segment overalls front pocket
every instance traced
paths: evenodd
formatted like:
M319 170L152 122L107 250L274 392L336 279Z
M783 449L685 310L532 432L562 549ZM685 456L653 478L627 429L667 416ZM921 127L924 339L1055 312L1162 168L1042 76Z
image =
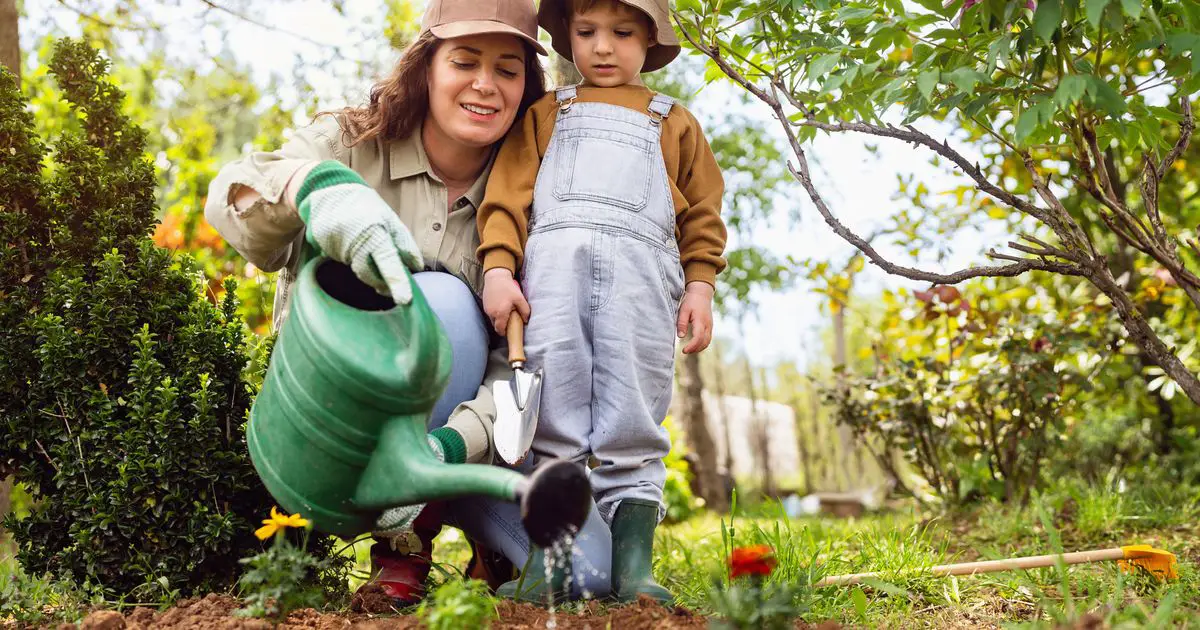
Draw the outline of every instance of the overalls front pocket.
M554 196L561 201L590 201L612 205L637 212L645 207L649 196L651 177L651 147L645 139L616 131L592 130L564 131L560 140L561 157L558 161L555 177ZM579 159L582 154L587 159Z

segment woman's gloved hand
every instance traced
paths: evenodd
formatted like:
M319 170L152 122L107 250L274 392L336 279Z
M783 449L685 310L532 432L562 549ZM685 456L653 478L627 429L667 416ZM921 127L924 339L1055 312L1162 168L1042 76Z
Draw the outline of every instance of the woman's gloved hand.
M398 304L408 304L412 298L411 280L406 270L419 271L424 267L423 258L410 232L393 210L357 173L337 161L327 160L312 169L306 176L296 197L297 207L307 229L306 239L332 259L350 266L358 278L381 294L388 295Z

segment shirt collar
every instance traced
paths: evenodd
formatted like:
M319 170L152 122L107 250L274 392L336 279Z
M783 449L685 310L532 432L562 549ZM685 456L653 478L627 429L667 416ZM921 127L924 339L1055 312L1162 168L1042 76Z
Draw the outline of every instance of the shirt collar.
M390 180L402 179L425 173L436 178L429 163L423 144L420 131L418 130L405 138L390 141ZM498 142L496 147L492 150L487 163L480 175L463 196L477 210L482 204L486 188L486 182L491 171L498 151Z
M390 141L390 179L395 180L410 177L423 173L431 173L428 159L421 140L421 135L419 129L405 138Z

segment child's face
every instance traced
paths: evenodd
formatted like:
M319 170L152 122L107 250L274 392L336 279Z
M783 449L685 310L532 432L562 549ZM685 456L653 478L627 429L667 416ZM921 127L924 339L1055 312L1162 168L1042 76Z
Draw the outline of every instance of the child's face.
M651 26L649 17L640 11L625 4L613 0L606 2L597 2L586 12L574 12L569 21L569 31L573 60L586 83L601 87L612 87L629 84L641 85L640 72L644 64L651 39Z

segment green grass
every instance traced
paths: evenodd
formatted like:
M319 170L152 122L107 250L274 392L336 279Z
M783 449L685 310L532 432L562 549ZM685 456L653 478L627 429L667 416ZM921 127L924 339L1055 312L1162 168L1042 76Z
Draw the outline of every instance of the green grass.
M1049 627L1080 622L1091 615L1114 627L1186 627L1200 619L1200 489L1162 484L1143 489L1089 488L1073 483L1032 499L1025 508L991 504L970 511L930 518L913 507L857 520L807 519L789 521L761 508L750 518L721 519L711 515L659 530L656 576L676 593L682 604L700 611L707 610L709 588L724 567L723 523L734 545L769 544L777 551L778 566L772 579L811 585L826 575L872 571L884 573L884 579L857 587L845 586L812 589L799 595L808 621L831 619L854 625L900 627ZM1148 576L1121 573L1114 562L959 578L929 578L920 570L935 564L1137 544L1148 543L1178 555L1181 580L1163 585Z
M680 604L708 614L710 589L725 573L725 558L731 545L768 544L776 551L778 565L770 580L803 586L814 584L826 575L874 571L884 577L861 585L800 589L796 599L807 621L835 620L856 627L973 627L1054 628L1094 619L1115 628L1200 627L1200 548L1200 488L1159 482L1148 485L1131 484L1125 490L1113 482L1095 488L1068 481L1020 506L991 503L948 514L922 511L915 504L902 504L887 513L846 520L824 518L786 519L777 505L742 506L733 520L706 513L681 524L660 527L656 547L656 577L676 594ZM1113 562L958 578L931 578L920 571L935 564L1137 544L1149 544L1177 554L1181 579L1164 585L1147 576L1121 573ZM46 581L22 576L21 606L26 620L35 620L43 606L72 608L83 604L78 595ZM446 527L435 544L436 583L457 581L470 553L460 532ZM357 558L358 584L367 575L369 543L364 540L342 551ZM13 559L0 557L0 581L16 579L20 572Z

